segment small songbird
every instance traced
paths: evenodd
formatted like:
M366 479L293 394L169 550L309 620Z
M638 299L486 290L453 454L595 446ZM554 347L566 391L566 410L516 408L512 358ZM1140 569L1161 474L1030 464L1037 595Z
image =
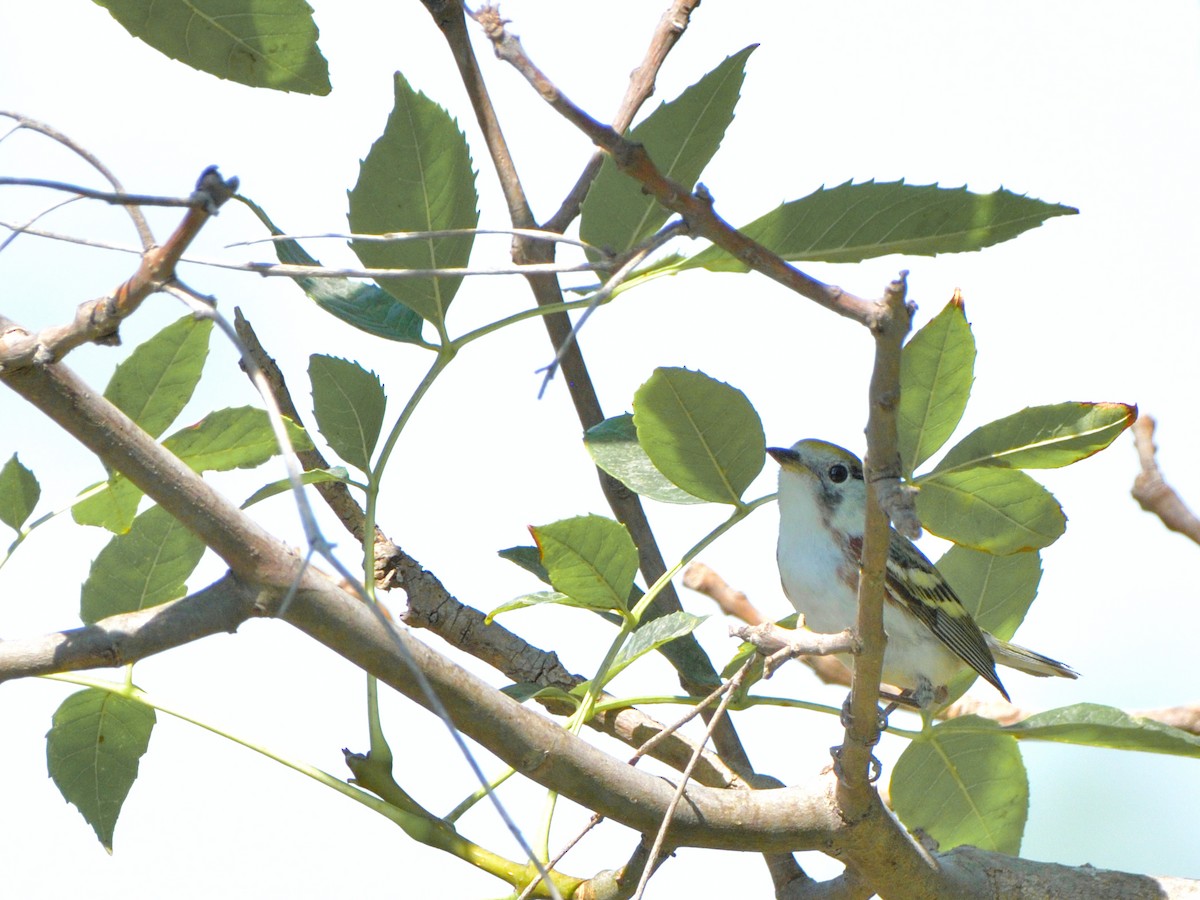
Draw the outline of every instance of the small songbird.
M767 452L780 464L779 494L780 526L777 557L784 592L812 631L834 633L855 625L857 610L857 589L865 520L866 489L861 461L846 449L827 442L808 438L787 449L769 447ZM950 680L968 666L1010 699L996 672L997 663L1034 675L1076 678L1078 674L1062 663L1000 639L980 629L942 575L912 542L892 529L887 565L884 627L887 638L882 680L902 690L902 698L925 711L944 702Z

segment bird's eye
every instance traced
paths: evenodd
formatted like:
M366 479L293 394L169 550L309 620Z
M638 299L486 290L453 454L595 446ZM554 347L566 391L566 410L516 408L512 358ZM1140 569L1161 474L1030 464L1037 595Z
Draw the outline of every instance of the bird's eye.
M849 476L849 469L844 465L839 463L831 466L828 471L829 476L832 481L839 484L845 481Z

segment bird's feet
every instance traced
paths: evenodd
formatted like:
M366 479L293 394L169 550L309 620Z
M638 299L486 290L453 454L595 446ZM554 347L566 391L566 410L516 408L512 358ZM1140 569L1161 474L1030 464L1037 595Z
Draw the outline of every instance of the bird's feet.
M873 737L868 743L868 746L874 746L879 742L882 732L886 730L890 713L897 707L898 703L892 702L885 708L876 707L876 726ZM843 772L841 760L843 749L842 745L829 748L833 761L833 769L840 781L843 777ZM881 777L882 767L878 759L873 754L869 757L868 768L868 782L873 783ZM851 711L851 699L848 695L841 708L840 721L843 727L848 729L854 720Z

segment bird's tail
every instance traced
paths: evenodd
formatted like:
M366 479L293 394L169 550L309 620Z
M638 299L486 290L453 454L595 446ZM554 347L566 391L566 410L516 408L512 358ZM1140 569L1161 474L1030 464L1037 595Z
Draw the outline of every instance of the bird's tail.
M1042 677L1055 676L1075 679L1079 675L1067 665L1018 645L1007 642L985 632L984 637L997 664L1006 666L1031 675Z

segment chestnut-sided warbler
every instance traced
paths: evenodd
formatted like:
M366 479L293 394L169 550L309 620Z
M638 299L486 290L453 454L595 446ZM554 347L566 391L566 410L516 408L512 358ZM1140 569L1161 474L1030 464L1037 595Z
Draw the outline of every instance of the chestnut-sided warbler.
M822 440L802 440L789 449L769 448L768 453L781 465L779 488L780 527L777 557L784 592L812 631L834 633L854 626L857 610L857 588L865 519L866 489L861 461L846 449ZM1038 676L1078 677L1076 673L1062 663L1002 640L980 629L939 571L912 542L892 529L886 573L884 627L887 637L882 680L902 690L902 697L924 710L945 701L949 681L968 665L1009 699L995 669L998 663Z

